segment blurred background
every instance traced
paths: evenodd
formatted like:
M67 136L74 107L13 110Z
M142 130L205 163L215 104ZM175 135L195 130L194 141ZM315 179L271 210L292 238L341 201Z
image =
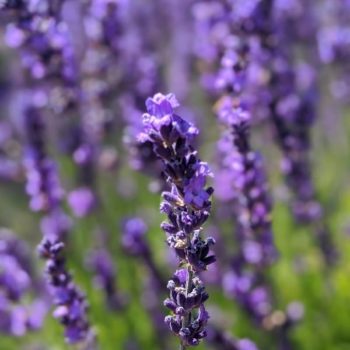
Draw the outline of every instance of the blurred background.
M117 0L63 1L61 5L39 0L35 3L2 1L0 37L0 240L20 239L21 251L25 256L21 277L10 283L23 290L12 300L6 296L6 275L20 273L1 256L0 267L0 348L5 350L20 349L85 349L80 345L65 344L62 327L54 317L44 282L44 262L38 257L37 246L41 242L44 211L39 209L28 186L28 149L34 145L27 133L42 135L46 156L54 161L60 184L59 204L67 223L65 257L74 281L85 294L89 305L88 318L96 334L99 349L178 349L178 339L161 324L167 312L162 303L167 294L166 283L177 268L176 258L167 246L160 224L166 218L159 212L160 192L168 186L161 174L161 169L147 145L137 144L137 135L141 131L145 99L159 92L175 94L181 106L175 112L195 124L201 132L195 142L201 159L208 162L215 175L210 184L214 187L212 214L203 231L217 240L214 250L218 260L203 276L210 298L206 304L210 315L209 324L235 339L251 339L259 349L346 350L350 348L350 183L349 110L350 2L292 0L274 2L270 31L278 33L274 49L289 57L295 79L281 81L289 97L295 95L302 100L307 95L296 82L312 79L312 98L314 116L311 122L288 119L286 126L309 141L301 152L306 155L300 171L312 182L312 198L296 213L295 207L301 183L293 184L285 162L289 155L278 140L278 132L259 93L277 89L269 79L241 92L257 97L252 108L251 147L262 154L270 195L273 200L271 219L278 258L262 271L273 300L262 323L256 322L225 285L231 268L231 259L240 244L236 236L237 220L231 210L230 177L224 175L217 145L221 133L229 128L217 121L215 105L221 97L236 91L221 82L221 69L234 69L222 58L237 47L235 40L259 39L259 26L254 24L262 16L259 8L265 1L236 1ZM29 101L41 110L43 125L29 132L22 110ZM254 76L270 76L277 64L270 55L256 63ZM135 229L147 247L146 253L127 237L127 233ZM209 337L197 349L226 349ZM288 327L289 347L281 341L280 330L286 326L285 319L294 320ZM307 215L314 209L317 213L310 219L300 221L300 216ZM256 57L252 55L247 64L252 66ZM33 326L27 328L29 315Z

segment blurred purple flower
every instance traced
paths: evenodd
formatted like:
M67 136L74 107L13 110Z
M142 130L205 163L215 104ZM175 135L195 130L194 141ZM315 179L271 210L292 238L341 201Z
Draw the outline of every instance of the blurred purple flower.
M80 218L84 217L88 215L92 212L96 205L96 199L94 193L89 188L85 187L81 187L72 191L68 195L68 202L75 216Z
M34 274L28 249L25 244L14 236L12 232L1 228L0 233L0 306L0 331L9 335L17 337L24 336L28 331L40 329L48 311L48 306L45 300L44 295L37 290L37 281ZM31 301L30 294L35 293L36 300Z

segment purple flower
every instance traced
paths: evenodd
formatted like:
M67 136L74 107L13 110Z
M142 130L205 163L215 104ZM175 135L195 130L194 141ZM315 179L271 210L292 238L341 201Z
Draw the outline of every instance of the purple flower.
M234 134L230 135L225 133L220 141L220 157L223 169L230 170L232 183L227 184L231 191L234 191L233 200L237 200L237 205L232 206L238 216L239 229L242 236L240 243L241 253L246 262L250 264L261 265L270 264L276 257L276 249L273 243L272 229L270 220L272 204L268 191L268 187L261 157L250 149L248 136L249 124L244 120L237 119L235 123L230 125Z
M179 104L174 94L163 95L160 93L158 93L152 97L149 97L146 101L146 107L149 114L157 118L165 118L168 116L172 115L175 108L179 106ZM170 123L170 119L168 119L169 121Z
M16 48L20 51L22 67L28 74L31 80L49 83L44 86L50 88L45 90L45 96L50 102L50 107L55 113L63 111L75 104L77 97L77 69L69 34L67 28L59 18L60 8L63 2L41 1L23 1L7 0L1 12L13 14L10 17L13 23L7 25L5 37L8 45Z
M61 208L63 191L60 184L59 178L55 164L48 156L45 149L44 126L40 108L34 104L24 108L24 123L27 139L27 151L24 159L27 172L27 191L31 198L31 208L42 213L41 229L44 236L39 247L40 256L46 260L46 277L53 300L57 307L54 314L65 327L65 335L67 342L73 343L91 338L92 334L86 317L87 305L85 298L74 284L71 276L68 272L63 254L64 246L63 241L70 227L70 221Z
M192 178L188 184L184 187L185 193L184 200L186 204L191 205L198 208L202 208L204 204L205 203L209 200L210 196L208 192L203 189L205 185L206 181L206 177L203 175L199 175L197 176Z
M50 289L51 294L55 304L56 308L53 314L55 318L58 318L65 328L65 338L68 343L76 343L88 339L91 335L90 326L86 318L87 308L87 303L85 297L77 288L72 281L72 276L66 270L66 263L62 254L64 249L64 244L59 241L53 241L44 238L38 248L40 254L46 261L46 274Z
M200 340L206 336L205 327L209 318L208 314L204 307L203 303L209 298L202 283L198 278L193 279L193 284L189 291L186 287L186 282L189 277L189 272L184 269L183 270L179 270L174 274L173 279L168 282L168 288L170 292L170 297L164 301L164 305L171 310L175 314L172 316L166 316L165 321L171 330L180 337L182 343L186 346L191 346L198 345ZM197 317L185 327L181 322L183 318L190 310L198 307Z
M147 140L151 142L155 153L163 163L165 177L171 188L170 192L166 191L162 193L163 201L160 209L168 215L168 221L162 223L161 227L167 235L167 244L174 249L181 263L188 266L187 270L177 272L168 284L170 298L165 301L165 305L172 311L172 315L166 317L165 321L169 328L179 337L183 348L196 345L206 334L204 329L208 319L203 304L208 296L198 274L215 261L215 257L210 254L210 247L215 241L211 237L204 240L201 236L201 227L209 216L211 202L210 197L213 192L212 188L206 188L206 179L211 174L207 164L199 160L196 152L191 145L192 139L198 132L197 128L174 113L174 109L179 105L173 94L164 95L159 93L146 100L147 114L143 116L144 132L138 137L141 142Z
M216 113L219 120L223 123L231 125L249 121L251 117L246 105L239 103L232 98L232 96L224 95L220 99L216 104Z
M171 129L171 134L163 136L168 137L171 142L172 138L176 138L179 133L182 137L190 138L198 134L198 129L180 117L173 113L174 109L179 106L178 102L173 94L169 94L165 96L159 93L152 98L147 98L146 105L148 113L143 115L143 123L146 130L149 128L159 132L166 133ZM147 136L142 134L141 133L140 137Z
M272 59L266 47L266 31L274 27L272 16L273 1L239 1L228 2L226 9L227 16L221 18L221 26L226 29L217 43L218 55L216 64L220 63L220 67L216 75L215 90L222 94L214 107L218 119L226 129L218 144L218 157L220 161L220 172L229 182L219 184L221 193L236 225L237 250L232 256L231 269L224 277L223 283L226 293L235 299L251 318L262 328L264 319L270 316L272 309L271 287L266 281L264 269L276 259L277 253L273 240L271 221L272 205L265 173L260 155L251 148L249 135L251 123L259 118L268 116L271 99L271 94L266 88L270 80L268 65ZM287 111L294 107L292 98L283 106ZM244 348L244 342L234 344L238 348ZM246 348L250 348L249 341Z
M63 198L63 191L60 185L57 173L56 165L52 160L45 156L45 151L44 147L45 141L43 135L43 126L42 117L40 109L34 106L29 106L24 108L24 124L27 134L27 139L28 141L24 156L24 165L26 169L26 175L27 179L26 188L27 194L31 197L30 206L33 211L44 211L49 210L55 206Z
M68 202L75 216L80 217L84 217L88 215L92 212L95 207L96 203L96 199L94 194L89 188L85 187L81 187L69 193L68 198Z
M16 258L10 255L1 254L0 271L0 285L2 285L5 293L9 299L14 300L19 300L25 292L29 289L31 281L30 282L30 277L26 271L22 270L21 266L18 263Z
M47 303L41 299L44 296L39 294L38 299L29 303L30 294L34 292L38 293L37 287L38 281L35 279L29 254L29 251L25 244L14 236L12 232L2 229L0 232L0 305L0 331L9 335L17 337L24 336L28 331L40 329L47 313L48 309Z

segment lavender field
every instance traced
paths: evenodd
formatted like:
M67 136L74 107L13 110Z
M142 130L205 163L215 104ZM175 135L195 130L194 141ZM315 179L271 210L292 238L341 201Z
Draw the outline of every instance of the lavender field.
M0 350L205 350L350 350L350 0L0 0Z

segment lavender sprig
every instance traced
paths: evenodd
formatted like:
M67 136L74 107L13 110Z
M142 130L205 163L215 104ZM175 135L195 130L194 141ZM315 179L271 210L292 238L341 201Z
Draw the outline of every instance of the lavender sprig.
M323 208L318 200L312 177L312 169L309 157L311 145L310 133L316 116L317 91L313 71L305 63L296 61L297 53L296 41L300 45L301 57L306 56L309 60L314 58L315 54L310 47L315 48L315 39L313 35L315 27L315 17L312 11L302 11L300 2L282 2L271 0L254 1L237 0L214 3L219 8L225 5L227 9L225 17L219 10L215 20L209 23L214 31L216 22L221 20L220 40L215 41L216 49L221 59L221 65L212 84L215 91L222 91L239 101L234 102L237 106L252 113L255 122L263 118L271 121L275 130L277 142L283 153L282 172L292 195L291 208L295 217L298 222L311 224L319 245L327 263L335 263L337 254L331 236L324 219ZM204 2L202 11L210 11L210 6ZM228 98L226 105L232 102Z
M221 66L217 74L216 84L224 94L215 105L216 115L228 131L224 132L219 144L222 173L229 181L229 185L223 183L225 199L232 207L232 214L237 219L236 237L238 244L237 252L232 256L231 271L226 274L223 283L227 294L234 297L246 312L259 326L268 330L276 329L283 329L286 318L282 312L283 320L270 327L266 327L274 312L274 303L271 287L266 279L265 269L274 262L277 256L277 252L273 240L271 221L271 215L272 205L262 160L259 154L251 149L249 137L249 133L252 120L251 114L257 112L260 118L266 116L271 96L266 89L266 83L269 75L263 75L267 57L258 34L264 35L270 27L269 14L271 1L226 1L231 20L223 19L223 24L227 29L221 60ZM287 338L281 330L283 337Z
M151 316L156 329L159 333L159 341L163 350L169 347L168 341L163 332L166 326L163 321L163 316L156 301L160 294L164 292L165 281L159 268L154 261L152 257L150 248L145 238L147 227L145 223L141 218L135 217L127 219L124 223L123 228L122 246L127 253L141 258L143 262L147 267L151 274L149 279L146 284L145 293L145 304ZM251 340L243 339L236 339L214 326L207 326L208 336L207 341L218 349L225 350L257 350L257 348Z
M40 255L46 259L46 278L52 294L53 300L57 307L54 314L65 327L65 335L67 342L74 343L86 340L92 336L86 316L87 306L85 298L71 280L71 276L67 271L65 260L63 256L64 245L63 241L69 227L69 220L61 208L63 193L55 164L46 153L44 135L44 123L42 117L43 111L49 107L56 112L61 112L70 106L75 101L76 73L73 63L71 46L66 44L68 39L65 25L59 19L60 7L63 2L49 1L23 1L6 3L6 10L9 6L14 17L14 23L8 25L6 37L8 45L20 49L23 70L27 77L26 83L34 84L33 92L24 91L23 123L27 139L27 145L24 156L24 162L27 179L26 190L30 198L30 208L43 214L41 225L43 239L39 247Z
M232 178L232 186L238 203L235 207L238 212L239 235L238 239L241 245L242 253L248 262L258 265L269 265L274 261L277 255L276 247L274 246L271 223L272 202L268 190L268 186L261 156L250 148L249 133L251 119L249 111L245 110L244 106L235 105L235 100L227 96L219 101L216 106L218 115L231 130L231 135L225 132L219 143L222 162L224 167L231 170Z
M232 133L225 133L219 143L220 157L224 169L231 170L231 183L224 186L231 187L235 196L232 205L233 214L237 217L237 229L236 236L238 243L238 249L232 260L232 270L224 276L224 288L228 294L234 297L258 325L262 325L264 320L272 311L272 301L270 288L264 278L264 269L274 261L277 255L273 240L271 221L271 200L269 196L266 178L262 164L261 157L251 149L248 135L250 126L250 113L239 106L235 106L230 97L226 96L216 105L217 112L230 128Z
M215 256L209 254L209 248L216 242L210 237L204 240L201 236L202 226L209 216L211 203L210 197L214 190L210 187L205 189L206 178L211 175L207 164L198 159L197 152L191 147L191 141L198 132L196 128L174 113L174 109L179 105L174 95L170 94L165 96L159 93L152 98L148 98L146 102L147 112L143 117L144 123L144 131L140 136L140 140L150 140L153 144L154 151L164 164L164 173L171 188L171 192L163 192L162 197L161 212L167 214L168 221L162 223L161 227L167 235L167 244L174 249L183 268L177 271L168 283L170 297L165 300L165 304L173 313L164 319L169 327L180 339L182 349L199 344L200 340L206 336L205 327L209 317L203 303L208 299L208 295L202 282L199 277L200 272L206 270L207 266L215 261Z
M65 337L68 343L76 343L84 340L91 341L92 333L86 316L87 304L85 297L74 284L71 276L67 270L65 259L63 254L64 248L64 240L69 228L69 220L61 208L61 204L63 193L55 165L45 152L44 127L40 109L36 106L29 106L24 109L25 128L27 139L27 148L24 161L27 175L27 192L31 198L30 205L32 210L40 212L44 215L41 222L41 228L43 236L39 249L40 256L46 260L46 276L56 308L54 315L65 326Z
M278 334L277 338L280 343L280 349L286 350L290 348L291 344L288 334L289 330L299 319L294 319L286 312L274 309L276 307L272 288L267 279L266 270L277 258L277 251L273 241L273 236L271 222L271 215L272 205L262 159L258 153L253 151L250 146L249 133L251 119L248 111L242 106L236 105L237 100L226 96L216 105L218 113L230 128L232 133L225 133L219 143L219 156L222 162L223 169L230 172L229 182L221 185L234 195L229 201L226 200L225 205L231 207L232 214L237 219L236 236L238 247L236 252L232 257L231 270L226 273L223 280L224 289L228 296L235 298L246 313L258 326L268 331L274 331Z
M43 293L40 293L38 289L39 284L35 277L30 258L28 249L24 242L15 237L13 233L5 229L0 229L0 313L1 317L0 326L0 331L9 335L17 337L24 336L28 331L37 330L41 328L48 310L48 306L45 300ZM26 300L30 292L36 292L36 299L29 304Z
M86 314L88 306L85 296L77 288L73 282L71 274L67 271L65 258L62 254L65 246L60 240L54 241L45 237L38 248L41 257L46 260L46 272L47 278L54 301L57 306L53 314L55 318L59 319L65 328L65 337L68 343L74 344L88 339L91 335L90 326L86 318Z

